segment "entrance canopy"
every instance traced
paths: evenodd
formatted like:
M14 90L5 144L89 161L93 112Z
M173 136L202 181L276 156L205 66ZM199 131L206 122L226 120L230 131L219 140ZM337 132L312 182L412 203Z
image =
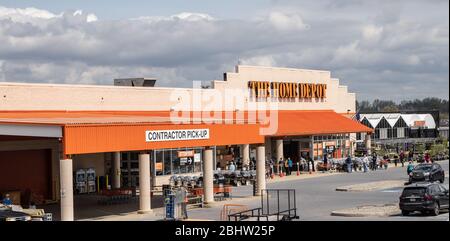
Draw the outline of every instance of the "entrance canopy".
M151 150L169 148L228 145L264 143L264 136L260 134L260 128L266 120L250 121L256 114L247 111L239 113L235 112L223 112L217 116L212 117L206 112L192 112L186 117L171 117L171 111L151 111L147 112L137 111L6 111L0 113L0 135L21 136L39 136L61 138L65 155L104 152ZM374 130L333 111L297 111L283 110L276 112L277 118L272 118L276 125L275 132L269 136L293 136L331 134L365 132L369 133ZM201 119L197 119L200 115Z
M357 133L363 132L372 133L374 130L358 122L348 118L331 110L321 110L319 111L279 111L278 118L278 129L274 136L296 136L313 135L334 134Z
M226 124L213 118L204 118L200 121L189 124L183 124L184 118L169 118L169 112L117 112L107 111L103 112L81 111L19 111L17 112L0 112L0 126L5 127L0 130L0 135L24 136L33 133L33 129L39 132L46 128L60 128L62 135L63 150L65 155L105 152L150 150L170 148L230 145L235 144L241 144L264 143L264 137L259 134L259 123L251 124L247 123L239 124Z

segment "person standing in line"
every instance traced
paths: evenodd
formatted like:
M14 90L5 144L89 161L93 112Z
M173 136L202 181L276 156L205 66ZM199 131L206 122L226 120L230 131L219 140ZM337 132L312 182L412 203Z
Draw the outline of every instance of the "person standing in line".
M384 163L384 169L387 170L389 161L389 159L387 155L385 155L383 159L384 159L383 165Z
M235 163L231 161L230 166L229 164L229 169L232 173L233 172L236 170L236 166L233 164Z
M283 168L284 170L284 165L283 158L280 158L279 160L279 164L280 174L283 173L284 173L284 172Z
M256 160L253 156L251 159L251 163L250 161L251 165L251 170L255 170L256 168Z
M363 166L365 174L367 172L368 172L369 159L367 155L368 154L365 154L362 163L363 161Z
M273 158L270 158L269 162L270 172L270 176L274 175L274 163Z
M189 201L188 198L188 193L189 193L186 187L182 186L180 188L181 195L183 199L183 203L182 201L181 205L182 219L188 219L187 205Z
M240 158L241 157L237 158L236 164L236 168L239 170L242 170L242 162Z
M290 172L288 163L288 159L285 159L284 162L284 166L286 175L290 175Z
M352 160L350 156L351 155L348 155L345 161L347 167L347 171L348 173L352 173Z
M280 174L280 170L279 161L275 158L274 162L276 170L276 174L279 175Z
M327 154L324 154L323 162L325 170L326 171L328 171L328 159Z
M312 172L315 172L315 168L314 159L310 156L309 155L309 160L311 164L312 168Z
M289 175L293 174L292 173L293 166L293 162L289 156L288 161Z
M372 154L372 165L373 171L377 170L377 156L375 152Z
M398 161L398 157L396 154L394 157L394 161L395 167L397 167Z
M412 162L413 161L413 157L414 155L413 151L409 151L408 156L408 161Z
M404 163L405 155L403 150L401 150L400 156L400 160L402 167L404 167Z

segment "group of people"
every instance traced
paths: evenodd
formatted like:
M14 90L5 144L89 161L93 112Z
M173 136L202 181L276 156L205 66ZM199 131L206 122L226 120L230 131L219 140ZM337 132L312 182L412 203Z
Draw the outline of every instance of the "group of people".
M376 151L370 155L365 154L362 160L362 165L364 172L368 172L370 170L374 171L378 169L387 169L390 159L388 155L384 155L378 163L378 157ZM407 171L408 169L408 175L414 167L413 163L414 159L413 152L406 153L402 149L399 155L394 155L393 162L396 168L400 163L403 168L406 162L408 162ZM351 157L349 155L345 161L346 167L346 171L350 174L354 168L356 171L356 167ZM425 153L424 158L424 163L432 163L433 161L431 158L429 153Z
M278 160L274 159L276 158L269 159L267 160L267 164L269 171L268 175L280 174L291 175L293 171L294 172L307 169L312 171L315 172L315 168L314 161L313 159L309 157L300 159L304 161L301 163L306 163L308 167L303 168L303 166L301 169L302 164L298 161L293 161L292 158L288 157L289 158L281 158Z
M243 170L255 170L256 168L256 160L257 159L253 158L250 159L248 164L244 164L240 158L235 159L230 161L229 160L225 168L230 171ZM222 168L221 167L221 163L219 162L217 162L216 167L218 169Z
M301 157L299 161L293 161L290 157L277 160L274 158L266 159L266 176L269 177L278 174L291 175L293 171L296 172L297 170L302 171L306 170L315 172L315 164L313 159L309 156L305 158ZM344 162L346 167L345 170L349 173L356 172L357 170L362 168L364 172L368 172L370 170L375 171L379 169L387 169L390 161L389 156L385 155L380 159L375 151L371 155L365 154L360 162L354 162L350 155L348 155ZM406 152L401 150L399 154L394 156L393 161L396 168L400 162L403 168L408 161L407 169L408 175L414 168L413 162L414 158L413 152ZM228 162L227 169L231 171L238 170L245 167L248 170L254 170L256 166L256 161L253 157L248 164L244 167L243 163L240 160ZM328 159L328 155L325 154L322 159L323 163L323 170L329 170ZM425 153L423 160L425 163L429 163L433 162L429 153Z
M362 167L364 172L368 172L370 170L374 171L378 169L379 166L377 162L378 158L377 154L375 152L371 155L369 155L365 154L362 159ZM346 169L348 173L352 173L353 170L357 171L357 167L354 163L350 155L349 154L345 160ZM381 163L380 161L380 167L383 168L387 169L387 161L386 163L382 161Z

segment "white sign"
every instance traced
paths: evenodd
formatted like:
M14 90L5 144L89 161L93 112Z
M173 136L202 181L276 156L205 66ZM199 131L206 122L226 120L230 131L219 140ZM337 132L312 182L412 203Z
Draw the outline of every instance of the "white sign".
M201 154L199 153L195 153L194 156L194 162L197 162L195 163L200 162L201 162Z
M150 131L146 131L145 136L146 134L146 142L150 142L171 141L198 140L209 139L209 129L182 129L178 130L162 130Z

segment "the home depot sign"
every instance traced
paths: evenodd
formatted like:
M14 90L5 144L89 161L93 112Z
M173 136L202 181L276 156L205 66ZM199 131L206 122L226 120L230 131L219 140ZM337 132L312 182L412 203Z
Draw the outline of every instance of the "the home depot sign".
M266 98L270 97L275 98L293 98L310 99L317 98L322 99L326 98L327 84L298 83L286 82L279 82L257 81L249 81L248 86L250 93L250 97L255 98Z

